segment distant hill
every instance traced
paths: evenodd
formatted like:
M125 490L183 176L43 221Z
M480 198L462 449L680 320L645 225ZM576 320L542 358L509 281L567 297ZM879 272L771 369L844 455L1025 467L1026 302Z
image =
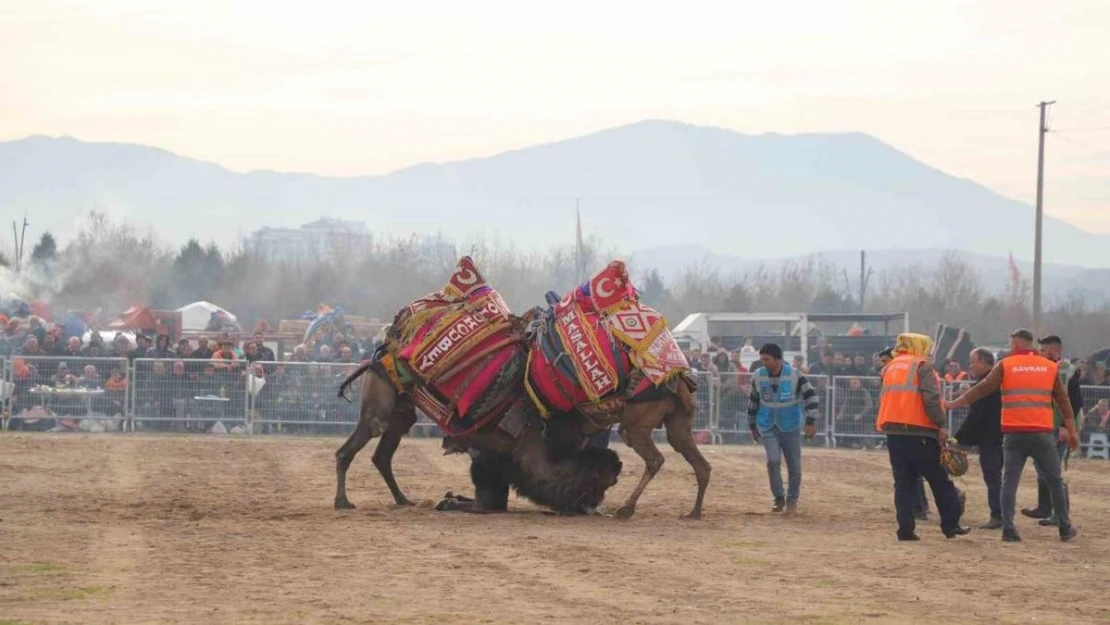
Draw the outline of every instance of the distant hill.
M701 266L716 270L723 276L734 277L750 274L762 266L773 272L789 261L803 261L812 258L829 265L847 270L853 289L858 282L860 260L858 251L827 251L803 256L757 260L728 255L716 254L701 246L687 245L638 250L629 255L629 262L639 276L645 270L656 269L666 279L673 280L688 269ZM1046 302L1059 301L1074 294L1094 305L1110 300L1110 269L1089 269L1075 266L1046 263L1042 271ZM947 251L934 249L867 250L867 264L877 275L885 270L918 264L928 269L938 266ZM994 257L960 251L961 258L974 268L985 288L992 293L1003 293L1010 281L1009 258ZM1033 267L1031 262L1015 261L1023 277L1032 279Z
M946 175L865 134L746 135L727 130L665 121L646 121L563 141L461 162L417 165L385 176L342 178L263 171L242 174L155 148L36 136L0 144L0 212L17 218L27 211L36 231L51 229L62 235L71 234L75 218L93 208L152 227L174 244L193 236L225 243L263 226L297 226L323 216L366 221L372 231L391 236L437 230L450 237L498 236L525 248L570 242L573 235L575 198L581 198L584 228L611 246L628 250L694 244L723 254L765 259L804 255L817 250L857 249L880 250L959 249L990 256L1031 259L1033 212L1029 205L1005 198L976 183ZM1110 236L1090 234L1056 219L1045 218L1045 262L1092 267L1110 267Z

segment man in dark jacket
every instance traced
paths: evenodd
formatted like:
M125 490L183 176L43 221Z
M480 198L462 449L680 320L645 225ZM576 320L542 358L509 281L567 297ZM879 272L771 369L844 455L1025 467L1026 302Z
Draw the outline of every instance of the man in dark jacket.
M996 391L970 405L966 420L957 433L956 438L962 445L977 445L979 449L979 460L986 486L990 517L989 521L979 526L979 529L998 529L1003 526L1000 496L1003 462L1002 436L1000 423L1001 415L1001 391ZM994 355L987 349L980 347L971 352L969 372L974 381L982 380L989 374L995 363Z

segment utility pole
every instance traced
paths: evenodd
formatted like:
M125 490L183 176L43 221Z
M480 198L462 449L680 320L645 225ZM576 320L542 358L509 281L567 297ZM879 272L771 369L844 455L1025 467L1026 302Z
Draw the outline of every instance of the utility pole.
M1044 156L1045 136L1048 131L1046 117L1048 106L1055 103L1055 101L1043 102L1039 103L1038 158L1035 223L1034 273L1033 280L1033 321L1034 333L1036 337L1041 337L1042 289L1042 244Z
M865 296L867 287L869 280L874 271L866 266L866 252L861 249L860 256L860 277L859 300L859 305L861 314L865 311Z
M576 199L576 228L575 251L575 287L584 282L585 266L584 251L583 247L581 221L580 208L580 200Z
M24 247L24 242L26 230L29 225L25 216L23 220L22 229L18 230L16 220L12 223L15 257L15 270L18 274L21 270L21 264Z

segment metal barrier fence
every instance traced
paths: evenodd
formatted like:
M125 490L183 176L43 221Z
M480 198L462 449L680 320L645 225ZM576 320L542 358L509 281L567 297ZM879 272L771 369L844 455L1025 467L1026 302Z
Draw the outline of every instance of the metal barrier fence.
M120 430L128 427L131 370L126 358L105 358L29 356L16 356L3 367L6 375L4 387L7 394L5 429L56 430L72 429L95 432Z
M193 432L328 434L347 435L358 421L362 383L353 384L349 391L350 403L335 396L339 384L358 364L181 360L108 358L19 356L0 360L0 400L4 406L4 429L108 431L131 430ZM831 447L872 447L880 445L885 436L875 429L881 385L879 377L835 376L808 376L819 395L818 443ZM699 372L694 433L714 444L751 444L747 414L752 375L747 372L712 373ZM1083 386L1084 408L1077 416L1082 448L1110 451L1110 386ZM436 424L418 411L414 435L441 436ZM966 409L948 411L949 432L956 433L968 414ZM950 400L971 386L969 382L944 383L942 393Z

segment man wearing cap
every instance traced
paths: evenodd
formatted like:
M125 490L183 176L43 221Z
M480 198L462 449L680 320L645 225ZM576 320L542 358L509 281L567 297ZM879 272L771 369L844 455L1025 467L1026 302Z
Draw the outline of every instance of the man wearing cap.
M804 412L804 430L806 438L813 438L816 433L815 424L818 413L819 403L816 391L803 374L791 366L784 363L782 347L768 342L759 351L762 366L753 373L748 412L749 427L753 440L764 443L770 487L774 499L773 512L785 511L785 516L793 516L796 512L802 478L801 455L801 433ZM788 489L784 492L781 473L781 462L785 456L788 473Z
M1067 392L1073 415L1080 415L1084 406L1078 370L1070 361L1062 358L1062 339L1056 335L1050 335L1039 340L1041 355L1057 364L1058 375ZM1038 505L1036 509L1022 508L1022 515L1042 520L1038 523L1043 526L1058 526L1058 520L1053 509L1046 480L1040 468L1036 465L1038 486ZM1060 430L1063 423L1063 416L1058 406L1054 406L1054 433L1057 437L1057 453L1062 465L1069 452L1066 437L1060 439ZM1065 480L1064 490L1070 506L1070 495L1068 485Z
M1001 497L1003 524L1002 539L1007 542L1021 541L1014 524L1017 489L1026 460L1031 457L1044 475L1049 488L1051 502L1059 523L1059 536L1062 541L1069 541L1078 534L1071 523L1054 432L1054 404L1060 411L1069 450L1079 446L1074 417L1066 390L1057 372L1057 365L1033 349L1034 337L1030 331L1022 329L1011 334L1011 353L995 365L981 382L950 403L953 408L965 407L1000 388L1002 400L1001 422L1004 462Z
M940 528L947 539L966 534L971 530L959 524L962 511L959 493L940 463L941 448L947 441L947 419L941 404L939 377L928 357L932 343L931 337L919 334L904 333L898 336L892 361L884 368L880 407L876 428L886 434L890 461L895 477L895 506L898 525L897 538L901 541L917 541L912 507L915 483L920 476L928 481L940 514Z

